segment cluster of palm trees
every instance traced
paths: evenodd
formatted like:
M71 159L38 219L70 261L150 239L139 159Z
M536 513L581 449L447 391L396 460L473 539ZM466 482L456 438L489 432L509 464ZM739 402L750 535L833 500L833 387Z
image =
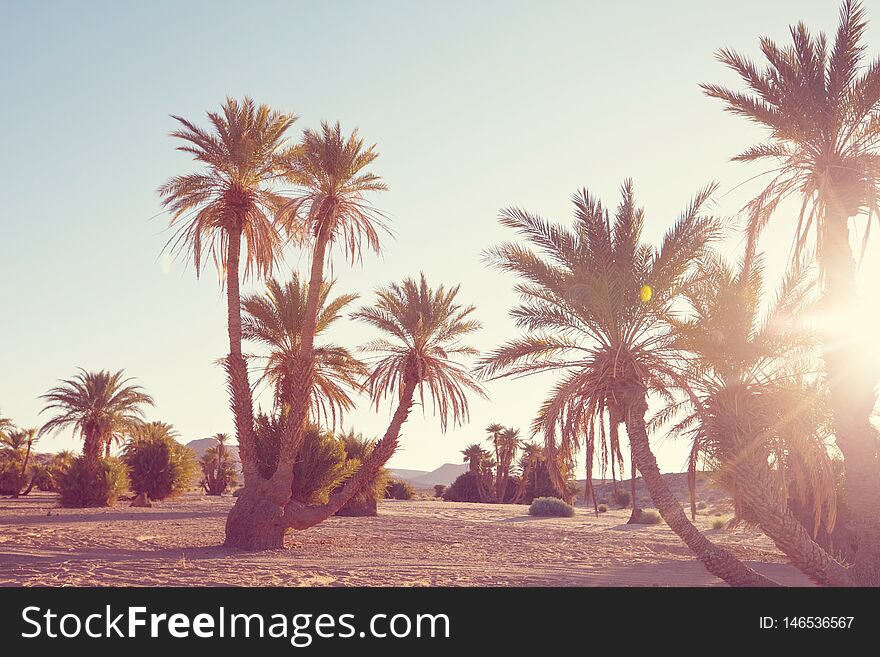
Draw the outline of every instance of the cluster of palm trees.
M380 252L380 236L387 231L384 214L371 203L370 195L387 189L382 179L369 169L379 154L354 131L346 137L339 124L322 123L319 130L306 129L294 145L286 136L298 117L253 102L228 98L220 112L208 112L210 128L204 129L181 117L174 117L180 126L171 134L201 167L198 172L175 177L158 189L176 232L168 244L174 252L192 260L198 275L209 256L216 265L227 294L229 354L224 360L245 483L226 524L226 545L248 549L281 548L287 529L310 527L339 511L385 464L397 448L400 431L418 394L421 403L430 394L445 431L448 421L459 423L468 415L467 392L484 393L467 369L455 359L474 355L474 351L460 340L480 327L470 316L475 308L457 303L458 288L429 287L424 275L378 289L376 303L352 314L386 336L365 345L364 352L376 356L369 371L343 348L315 344L315 338L354 298L348 295L328 302L331 285L324 272L337 251L351 263L360 261L365 250ZM292 498L293 471L310 422L322 418L332 422L352 404L349 394L356 382L377 407L389 396L397 402L389 428L354 474L322 504L308 504ZM246 337L271 348L262 376L274 383L276 408L283 423L277 469L267 478L257 468L252 387L241 340ZM277 263L289 253L305 254L310 262L307 282L296 278L286 286L270 280L267 298L240 299L240 281L251 275L269 279Z
M225 545L249 549L280 548L287 530L311 527L337 512L373 478L394 454L412 405L429 397L443 429L467 420L469 394L485 395L479 380L556 372L558 379L538 409L530 430L544 442L522 444L517 431L494 423L487 428L491 450L474 443L463 452L488 501L504 501L520 448L520 486L543 463L561 491L581 453L587 465L588 500L594 464L624 469L623 428L627 439L633 483L637 469L662 517L712 573L735 585L774 584L700 532L671 492L660 475L649 437L662 429L691 441L689 472L692 488L698 468L712 469L734 497L738 519L758 525L798 567L822 584L880 584L880 439L871 421L880 369L864 343L845 332L859 309L850 224L860 217L880 218L880 60L863 64L865 18L860 2L845 0L833 41L794 26L789 47L762 38L763 68L733 50L721 50L717 57L741 77L745 91L708 84L702 88L731 112L766 128L769 137L733 159L770 163L770 181L744 209L747 240L739 262L732 266L714 248L723 235L722 223L706 210L717 186L700 189L656 247L641 240L646 213L638 206L632 181L624 181L617 206L610 208L585 189L573 195L573 224L560 226L515 206L502 211L501 222L519 237L487 250L486 260L516 278L520 303L510 312L523 334L481 357L473 370L466 361L480 355L462 341L479 328L472 306L457 302L459 287L431 287L423 275L378 289L373 303L351 312L356 294L335 295L326 270L336 256L357 264L366 251L379 252L387 218L371 199L388 187L372 169L379 153L354 131L346 136L338 123L305 130L294 143L288 138L297 116L228 97L220 112L208 112L208 129L179 116L173 137L199 168L169 180L158 190L176 231L167 246L202 270L208 259L215 264L227 297L229 353L224 360L245 484L227 520ZM295 470L308 428L315 423L335 426L363 391L377 411L387 399L395 406L388 429L349 477L324 502L308 503L293 497ZM95 463L153 401L120 373L81 373L43 396L57 413L41 431L72 426L83 435L85 457ZM792 256L787 273L769 307L759 236L790 199L796 207ZM273 386L274 418L281 426L277 467L271 475L258 468L252 376ZM839 503L832 454L841 456L846 502L858 548L847 562L814 539L817 527L833 528ZM361 347L362 359L342 346L316 341L345 312L382 336ZM291 255L307 257L309 277L282 282L272 277L277 265ZM266 294L240 298L240 284L250 276L266 280ZM805 527L789 508L793 498L813 513L813 527ZM264 356L243 353L244 339L269 350ZM818 332L809 329L814 316L825 317ZM652 397L661 408L649 416Z
M802 23L791 29L792 45L783 48L767 38L760 43L768 64L762 68L731 50L721 50L719 59L739 74L747 91L703 84L706 94L723 101L727 110L768 129L769 139L735 157L736 161L770 161L770 183L743 209L748 220L745 252L736 268L726 263L711 247L721 234L721 224L704 210L715 187L701 189L656 249L640 241L645 214L636 204L631 181L623 183L619 205L611 212L586 189L574 196L574 226L566 228L514 207L503 211L501 221L526 241L502 244L486 254L493 265L520 278L517 290L524 300L511 314L525 333L480 360L479 372L489 378L552 371L561 375L537 415L532 429L544 435L546 448L568 463L583 449L589 468L597 452L615 457L618 424L625 426L634 462L663 518L714 574L734 584L773 584L698 532L663 482L649 444L649 431L666 426L693 441L689 470L693 480L698 462L713 468L733 493L740 518L758 525L807 574L824 584L880 584L880 440L871 420L879 371L869 345L851 332L858 315L854 255L850 245L850 225L856 218L880 219L880 59L863 67L864 12L859 2L845 1L833 42L811 34ZM836 504L830 441L842 455L846 498L858 547L848 564L818 544L789 508L788 498L798 496L814 511L814 526L835 524ZM799 208L789 271L769 309L762 313L763 263L757 246L761 231L790 197ZM648 395L659 397L665 408L648 419ZM817 336L809 332L810 315L823 316Z

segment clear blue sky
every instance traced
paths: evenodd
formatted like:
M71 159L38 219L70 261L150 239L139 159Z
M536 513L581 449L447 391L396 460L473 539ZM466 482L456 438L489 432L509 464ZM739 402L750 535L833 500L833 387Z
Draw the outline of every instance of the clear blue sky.
M381 155L375 167L392 189L374 200L391 215L396 238L386 242L384 254L353 270L337 259L338 290L359 292L367 302L376 286L424 270L433 283L462 283L461 300L476 303L485 327L474 342L488 350L516 332L506 312L513 303L512 280L483 266L480 251L510 236L497 223L498 209L512 204L567 222L571 193L586 185L613 206L621 180L631 175L647 215L646 238L657 239L700 185L718 179L725 193L751 174L727 159L760 135L699 93L699 81L734 81L713 58L713 50L727 45L756 55L759 34L782 38L796 19L833 33L837 6L829 0L733 3L685 2L151 2L5 3L0 18L0 122L2 126L0 231L0 410L23 426L39 424L40 394L76 369L126 368L158 401L150 417L174 423L187 441L232 428L222 371L212 363L226 352L225 303L212 272L198 282L192 270L159 257L168 234L155 189L167 178L193 168L168 137L173 112L201 122L228 95L252 97L301 116L296 130L336 118L378 144ZM401 450L391 465L423 469L461 460L459 449L486 436L482 429L493 420L525 429L549 383L548 379L489 384L491 402L474 401L471 424L441 436L437 422L417 411L405 428ZM374 436L384 430L390 411L370 412L366 400L345 423ZM663 443L658 449L663 470L679 471L684 465L685 446ZM371 337L368 330L344 321L331 338L352 347ZM769 231L764 244L780 265L787 254L788 230ZM869 55L880 51L880 7L870 7ZM744 201L743 189L718 198L718 212L731 213ZM43 452L78 445L68 433L42 442ZM289 266L305 268L305 259L290 253Z

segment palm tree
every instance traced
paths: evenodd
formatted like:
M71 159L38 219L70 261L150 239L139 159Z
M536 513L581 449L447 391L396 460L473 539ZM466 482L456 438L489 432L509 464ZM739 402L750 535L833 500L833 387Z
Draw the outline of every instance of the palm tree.
M3 434L8 431L14 429L14 425L11 419L4 417L0 414L0 434Z
M480 476L481 470L481 466L488 454L479 443L473 443L466 448L461 452L464 457L464 462L468 464L468 471L472 474Z
M266 295L252 295L244 298L242 304L244 312L242 331L244 339L262 344L270 348L262 379L270 382L274 388L276 404L279 408L285 403L290 403L290 395L293 385L293 372L299 351L308 287L294 274L293 279L283 285L274 279L268 281ZM331 344L314 347L314 375L310 400L310 420L315 423L324 421L334 428L338 419L355 405L349 394L359 387L359 380L367 374L366 366L343 347ZM323 284L319 300L318 314L315 326L316 337L328 329L341 315L342 311L358 297L354 294L346 294L330 299L333 284L331 280Z
M15 429L7 420L6 431L0 432L0 444L7 448L14 460L21 460L21 464L15 480L14 490L11 494L15 497L28 494L33 487L33 476L27 486L22 492L27 480L28 466L30 459L33 444L38 440L38 428L22 429Z
M158 189L163 204L171 213L171 224L179 227L167 245L176 253L192 259L198 276L207 257L212 259L226 288L229 354L225 361L237 436L241 451L245 480L256 476L253 448L253 414L252 393L241 348L242 336L240 294L240 272L242 240L245 246L243 279L254 273L260 277L270 275L282 241L277 222L285 199L274 189L279 174L293 151L286 144L286 133L296 120L297 116L273 111L266 105L256 106L253 100L246 97L240 102L228 96L220 112L208 112L211 129L206 130L179 116L172 117L181 125L170 135L183 143L176 148L191 155L204 169L196 173L173 177Z
M96 470L100 460L102 451L110 441L128 435L143 422L144 407L153 405L153 400L140 386L129 384L134 379L126 378L123 369L113 373L107 371L89 372L79 367L77 374L70 379L60 381L61 385L53 388L39 398L47 402L41 413L55 411L54 415L40 429L38 434L43 435L70 426L84 439L83 454L86 467Z
M378 359L364 385L376 409L387 396L396 400L396 407L387 430L358 468L324 505L306 505L294 500L288 501L282 521L266 527L275 537L272 545L281 545L286 527L305 529L322 521L333 514L371 481L396 451L402 427L418 394L419 403L424 407L426 396L430 396L433 410L439 416L441 432L445 432L450 422L455 425L463 423L468 417L468 392L485 396L483 389L459 359L476 356L476 350L462 343L462 339L480 328L480 323L470 317L476 308L456 303L459 286L448 289L442 286L432 290L423 274L418 281L407 278L400 284L392 284L377 291L377 303L354 312L353 317L387 334L389 338L374 340L363 347L364 352L378 354Z
M854 562L864 580L880 584L880 467L878 463L878 433L869 420L876 402L875 387L880 375L880 365L866 344L868 337L852 333L852 327L860 324L855 262L850 244L849 220L865 214L867 221L862 250L867 242L872 217L880 217L880 89L880 59L863 67L865 19L861 2L846 0L841 9L838 29L830 47L823 33L814 37L803 23L791 28L792 46L782 47L764 37L760 46L768 64L764 69L732 50L720 50L717 58L740 76L748 88L743 93L720 85L702 84L707 95L722 100L727 110L769 130L769 139L738 154L734 161L771 163L771 180L748 206L748 254L754 253L759 235L784 200L791 198L800 205L794 237L794 256L804 250L814 233L819 265L823 275L823 358L830 391L836 444L844 456L847 494L860 547Z
M220 496L230 487L236 484L236 474L227 449L229 437L226 433L218 433L211 437L216 441L216 445L207 449L199 461L203 474L201 484L207 495Z
M468 471L473 476L476 483L480 501L484 501L488 498L485 479L487 476L491 477L491 472L488 471L487 465L491 460L491 455L477 443L473 443L466 448L462 453L465 462L468 463Z
M496 489L495 491L496 499L499 503L503 503L506 498L507 485L509 480L511 467L512 467L520 442L518 429L510 428L504 428L497 440L497 446Z
M645 213L636 207L631 180L622 185L622 199L612 220L602 204L585 190L574 196L575 225L572 231L515 208L503 210L501 222L524 236L537 250L512 242L490 249L487 257L499 268L523 279L515 289L524 300L511 313L526 334L507 343L480 361L479 372L493 378L528 375L539 372L558 372L563 375L542 407L533 429L542 430L549 461L570 466L583 440L589 461L593 456L598 423L600 440L605 443L604 417L610 403L622 415L638 468L661 516L713 574L735 585L765 585L770 582L734 557L730 552L713 544L693 526L663 480L649 444L645 423L649 390L668 397L676 355L664 325L689 271L719 233L718 222L701 211L715 186L702 190L665 236L658 250L640 242Z
M522 452L519 463L520 479L514 498L514 502L517 503L521 501L528 487L529 482L533 480L536 475L539 463L544 460L543 447L539 444L532 441L522 443ZM587 490L590 484L587 484Z
M733 496L737 518L757 524L804 572L821 583L838 586L852 583L847 570L816 543L787 506L789 482L797 483L796 491L816 509L815 525L824 519L831 529L835 518L836 498L832 463L825 442L831 431L820 388L805 381L812 368L813 337L798 319L807 313L812 285L806 268L800 265L790 271L764 317L760 312L764 280L762 261L756 258L736 272L716 255L702 263L694 282L684 294L691 311L684 320L673 320L678 348L687 355L682 376L684 399L670 404L657 415L659 425L677 419L671 435L681 434L691 439L688 479L691 489L691 508L694 515L694 486L698 462L708 465Z
M382 214L371 205L366 194L387 189L380 177L366 170L379 157L374 145L366 147L356 130L346 139L338 124L322 123L321 132L306 130L295 153L287 160L286 177L296 188L293 197L285 206L288 233L308 244L312 250L308 293L304 309L297 358L290 365L292 385L279 465L272 479L250 488L246 478L245 487L229 515L225 545L246 547L260 541L261 527L277 520L289 498L292 483L293 467L305 436L315 369L314 341L325 266L330 247L335 244L340 246L350 261L360 260L364 246L379 252L379 232L384 227ZM242 451L243 466L250 469L253 456L249 451ZM276 530L270 540L273 545L278 541Z

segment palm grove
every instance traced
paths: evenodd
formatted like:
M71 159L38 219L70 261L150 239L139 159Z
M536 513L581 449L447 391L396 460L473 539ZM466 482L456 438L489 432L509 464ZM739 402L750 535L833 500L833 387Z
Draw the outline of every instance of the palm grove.
M734 498L737 519L760 528L807 575L827 585L880 585L880 439L871 421L880 369L864 344L841 329L857 315L856 264L850 227L880 216L880 60L865 61L865 18L860 2L846 1L832 39L796 24L788 46L761 39L762 65L728 49L717 58L741 77L742 90L704 83L703 90L732 114L763 127L767 139L734 156L735 161L767 163L769 181L743 210L747 240L735 266L716 252L724 227L707 209L716 185L699 190L656 247L641 239L646 214L637 204L634 183L625 180L616 204L607 205L584 188L572 196L573 220L564 226L514 206L501 211L501 221L517 238L486 250L486 263L515 280L520 303L510 311L522 335L481 356L466 341L479 327L474 307L459 300L459 288L430 284L424 274L377 289L372 303L351 311L357 295L335 295L327 271L334 258L356 265L383 248L387 216L373 203L387 187L376 171L377 147L329 122L289 139L297 116L229 97L204 127L179 116L172 136L198 169L169 179L158 191L176 231L168 247L194 264L197 275L210 263L217 268L227 298L229 351L224 361L244 484L227 519L225 546L255 550L281 547L288 529L308 529L337 512L379 478L394 453L413 404L431 404L443 429L467 421L469 396L485 394L480 381L552 371L557 379L536 410L530 432L542 442L526 444L520 463L524 471L543 464L561 495L579 454L587 462L587 500L593 463L625 465L620 430L626 433L630 459L664 520L712 573L734 585L774 585L704 534L666 486L652 450L651 435L671 435L690 441L689 477L692 487L698 469L709 469ZM85 439L80 476L93 483L109 476L105 453L115 437L163 434L161 426L144 432L143 410L153 400L120 374L82 372L45 395L51 416L39 434L70 426ZM364 447L321 496L302 495L302 458L320 427L334 428L362 393L377 411L390 403L392 411L386 433ZM473 444L464 453L482 500L518 500L524 492L507 480L520 440L512 430L490 425L491 452ZM793 247L787 273L777 284L767 281L758 239L768 222L790 222ZM360 348L361 357L345 347L319 341L322 331L345 314L375 330L376 338ZM307 255L308 273L285 283L272 278L278 263L293 253ZM39 432L21 433L4 420L0 429L8 450L28 451ZM254 413L254 376L272 384L275 405L269 415ZM267 294L241 298L240 284L249 277L267 280ZM264 361L243 352L244 339L270 348ZM820 538L846 530L846 545ZM265 459L267 431L272 437L271 459ZM659 401L659 410L649 414L649 398ZM814 331L810 316L825 318Z

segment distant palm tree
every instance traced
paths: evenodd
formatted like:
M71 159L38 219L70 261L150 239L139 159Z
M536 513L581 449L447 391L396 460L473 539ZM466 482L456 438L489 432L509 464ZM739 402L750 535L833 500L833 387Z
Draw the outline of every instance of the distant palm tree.
M874 340L851 330L860 322L855 263L850 243L849 219L865 214L867 220L863 246L867 243L872 219L880 214L880 59L864 65L864 35L866 23L861 3L848 0L842 6L839 26L830 48L824 33L814 37L803 23L791 28L792 45L784 48L764 37L760 45L768 64L764 69L732 50L720 50L717 58L740 76L748 89L743 92L712 84L701 85L708 95L724 101L727 110L769 130L769 139L735 156L735 161L771 163L772 179L749 205L748 254L754 253L759 234L784 200L791 198L801 206L794 233L794 256L804 250L812 234L816 233L817 256L824 278L823 311L827 322L823 334L825 368L831 395L835 439L845 459L847 496L860 546L854 561L866 580L880 585L880 465L877 447L879 433L870 420L876 401L875 387L880 376L880 365L866 341Z
M497 502L502 503L505 501L508 482L511 472L511 468L520 444L519 433L519 429L509 428L504 428L497 440L497 450L496 484L495 495Z
M225 361L237 436L242 454L245 480L257 475L254 457L252 393L241 348L240 264L243 239L245 247L243 278L253 273L260 277L270 275L282 242L277 222L285 199L276 191L275 184L293 149L285 144L286 133L296 120L296 115L277 112L246 97L241 101L228 97L220 112L208 112L211 129L206 130L179 116L172 117L182 126L170 134L183 142L177 149L191 155L204 169L197 173L173 177L158 189L163 204L171 213L171 225L180 224L169 244L172 251L192 259L198 276L206 258L210 257L219 271L227 294L227 321L230 352Z
M83 454L86 466L96 471L102 452L111 441L120 439L129 434L143 422L144 407L153 405L153 400L140 386L129 384L134 379L126 378L123 369L113 373L107 371L89 372L79 367L78 373L40 397L47 402L41 413L53 411L55 415L46 422L38 433L42 435L70 426L84 439Z
M522 443L522 453L519 461L520 479L514 498L515 503L521 502L530 482L535 478L539 464L544 459L543 448L540 444L530 441Z
M757 524L804 572L821 583L838 586L853 583L847 570L813 541L811 537L787 506L789 482L797 483L797 492L815 508L817 527L823 518L833 526L836 507L836 483L825 441L831 433L826 403L816 385L805 383L804 377L814 369L811 357L815 341L799 320L808 311L812 286L807 270L801 265L790 270L768 311L761 313L764 273L760 258L736 270L715 255L702 263L693 285L684 293L691 311L686 319L674 320L677 346L687 355L682 380L686 395L659 412L655 425L675 420L671 435L684 435L691 440L688 478L694 515L694 490L698 462L707 464L724 487L732 494L737 518Z
M713 544L693 526L661 476L644 427L649 390L668 396L676 355L665 325L689 272L719 233L718 222L701 210L715 187L711 186L700 192L666 235L657 251L640 240L645 214L636 205L631 181L623 184L621 201L612 219L601 203L585 190L574 196L575 222L573 230L550 223L516 208L503 210L501 223L520 232L537 250L513 242L491 249L487 257L498 267L524 279L515 289L524 300L511 314L527 334L509 342L481 360L479 371L489 377L521 376L541 372L558 372L563 375L542 407L533 428L544 433L546 451L550 461L570 466L582 441L586 443L587 458L591 460L597 432L604 443L604 429L596 430L596 424L602 425L609 403L621 412L640 472L655 504L664 519L712 573L733 584L754 585L770 583L723 548Z
M220 496L236 483L236 473L227 449L229 437L226 433L217 433L211 437L216 441L216 445L208 448L199 461L203 474L201 484L207 495Z
M0 432L0 444L9 450L11 457L17 461L20 457L21 463L16 479L18 486L12 486L16 489L11 493L15 497L28 494L33 486L33 478L31 477L29 485L21 492L27 481L27 476L32 447L38 438L38 428L20 429L14 429L11 424L6 423L6 431Z
M294 372L299 352L308 288L294 273L293 279L283 285L274 279L268 281L266 295L251 295L243 299L242 306L245 313L242 329L244 339L265 345L271 350L265 364L263 378L273 385L277 407L290 403ZM337 419L355 406L349 394L359 387L359 380L368 373L367 367L344 347L325 343L314 348L314 375L310 400L311 421L315 423L325 422L335 429ZM323 284L319 300L318 314L315 326L316 337L328 329L341 315L343 310L358 297L354 294L346 294L330 299L333 284L331 280Z
M14 425L11 419L4 417L0 414L0 434L2 434L13 429L14 429Z
M491 454L478 443L475 443L468 446L462 453L464 457L464 461L468 464L468 470L470 474L474 476L476 483L480 501L486 501L487 497L487 486L485 480L487 476L491 477L491 473L487 472L487 465L491 460Z
M270 480L250 489L247 482L227 520L225 544L230 547L257 548L275 545L284 537L278 526L278 516L289 499L295 461L305 439L315 367L314 341L325 266L331 245L339 245L350 260L360 260L364 246L379 252L379 231L384 227L382 214L370 204L367 194L387 189L379 176L367 170L379 155L374 146L366 146L355 130L347 139L343 136L340 126L323 123L320 132L305 130L301 141L287 162L286 180L295 186L291 199L284 205L288 234L297 241L305 242L312 252L308 290L300 334L299 352L291 368L290 409L286 416L278 467ZM243 462L253 457L245 452L242 456Z
M386 396L397 401L389 427L360 467L330 499L326 505L308 506L292 502L287 505L285 519L293 528L302 529L314 525L333 514L370 481L396 451L402 426L408 417L417 394L423 408L426 394L431 397L432 407L440 420L441 431L445 432L449 423L460 424L468 417L468 392L486 396L482 388L458 359L476 356L476 350L460 341L480 328L480 323L470 317L476 308L457 304L458 285L448 290L442 286L432 290L423 274L419 280L406 279L400 284L392 284L377 291L377 303L354 312L353 317L387 334L389 338L374 340L363 347L365 352L380 355L364 385L377 409Z
M481 465L487 455L487 451L483 449L481 445L477 443L473 443L463 450L462 449L462 454L464 457L464 462L468 464L468 469L471 474L479 475L480 471Z

